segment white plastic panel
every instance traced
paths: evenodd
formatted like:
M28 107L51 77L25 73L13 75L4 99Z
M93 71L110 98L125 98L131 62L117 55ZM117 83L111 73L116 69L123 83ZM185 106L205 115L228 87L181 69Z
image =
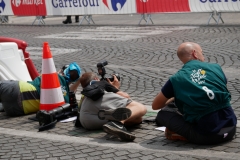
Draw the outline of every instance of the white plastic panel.
M0 80L19 80L30 81L32 80L30 76L26 65L24 61L22 56L23 54L21 50L18 50L17 44L13 42L3 42L5 43L0 43Z

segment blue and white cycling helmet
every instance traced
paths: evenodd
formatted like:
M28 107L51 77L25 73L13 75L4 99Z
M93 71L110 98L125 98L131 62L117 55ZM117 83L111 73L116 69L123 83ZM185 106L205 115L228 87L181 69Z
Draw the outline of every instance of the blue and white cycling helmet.
M67 66L66 67L63 72L68 83L69 82L75 82L78 78L79 80L79 78L81 74L81 69L76 62L72 62L74 63L71 63ZM71 72L71 71L75 71L76 72Z

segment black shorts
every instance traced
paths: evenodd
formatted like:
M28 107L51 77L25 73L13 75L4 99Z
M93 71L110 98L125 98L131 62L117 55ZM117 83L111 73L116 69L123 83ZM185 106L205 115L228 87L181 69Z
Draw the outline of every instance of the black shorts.
M156 118L156 122L158 126L164 126L170 130L184 137L190 142L197 144L201 144L210 145L220 143L227 141L232 140L236 132L236 126L235 126L224 128L218 133L217 134L205 135L201 134L197 132L196 125L186 122L183 117L175 112L172 112L160 110Z

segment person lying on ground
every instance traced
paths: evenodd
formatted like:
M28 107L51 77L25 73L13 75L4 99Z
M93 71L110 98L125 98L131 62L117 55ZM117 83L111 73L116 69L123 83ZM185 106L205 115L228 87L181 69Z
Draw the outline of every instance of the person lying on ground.
M41 81L41 76L37 76L33 81L22 81L10 80L0 81L0 101L2 104L4 110L8 116L19 116L28 114L35 113L40 110L39 109L40 101L40 97L41 87L40 89ZM71 91L75 92L80 84L79 78L81 73L81 70L79 66L74 62L70 63L68 67L66 68L60 73L58 75L59 80L64 99L66 103L69 103L69 92Z
M116 136L124 141L132 141L135 139L135 135L127 131L125 127L127 125L133 125L138 124L142 122L142 117L147 113L146 107L142 104L138 102L131 100L129 95L124 92L119 90L120 86L120 83L114 74L114 80L111 82L109 79L105 80L100 80L95 73L91 72L85 72L80 78L80 82L83 89L82 93L84 96L80 105L80 115L79 119L81 124L85 129L92 130L99 129L103 128L104 131L108 133Z

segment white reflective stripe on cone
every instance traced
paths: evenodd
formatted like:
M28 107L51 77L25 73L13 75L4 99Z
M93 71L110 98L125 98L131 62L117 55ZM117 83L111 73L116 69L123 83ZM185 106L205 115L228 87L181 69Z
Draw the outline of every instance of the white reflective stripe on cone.
M56 73L56 69L54 63L53 58L50 58L46 59L42 59L42 74L47 74Z
M48 89L41 89L40 102L42 104L53 104L57 103L64 102L63 94L61 88L59 87L60 88Z

